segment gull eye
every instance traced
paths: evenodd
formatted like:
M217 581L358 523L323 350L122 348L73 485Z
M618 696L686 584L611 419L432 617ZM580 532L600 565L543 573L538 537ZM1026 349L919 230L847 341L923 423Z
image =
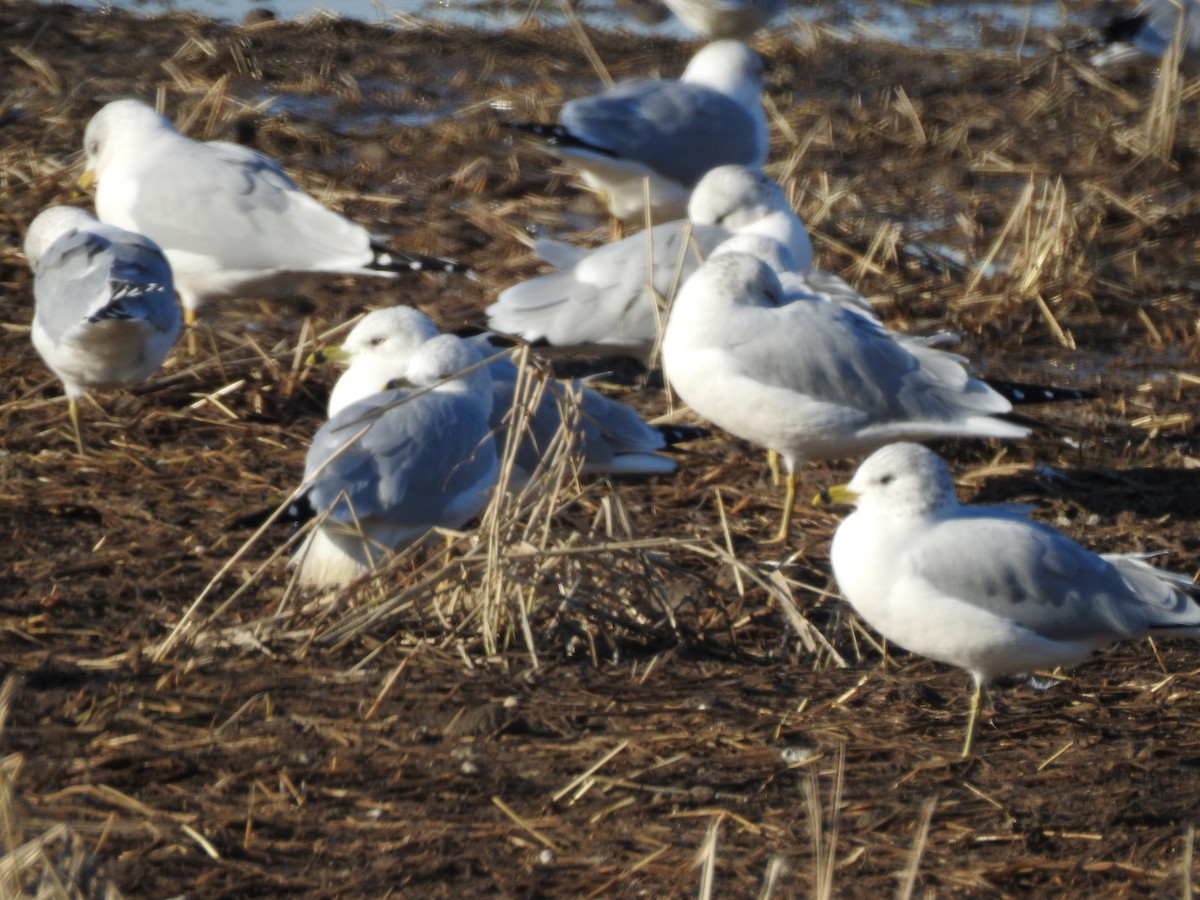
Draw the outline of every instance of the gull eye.
M378 336L371 338L369 342L371 346L378 346L384 343L385 338L381 336Z
M98 154L99 148L99 143L97 140L93 140L88 143L87 148L87 154L94 156Z
M879 480L879 485L887 485L894 481L895 476L891 474L883 475Z

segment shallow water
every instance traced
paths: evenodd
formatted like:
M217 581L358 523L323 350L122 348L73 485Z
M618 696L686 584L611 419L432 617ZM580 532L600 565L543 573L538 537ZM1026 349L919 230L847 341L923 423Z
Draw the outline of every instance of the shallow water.
M849 38L859 34L900 43L972 48L1000 36L1012 44L1028 28L1054 30L1083 18L1073 6L1051 0L1034 0L1028 3L990 2L923 4L899 2L857 2L830 4L794 4L789 13L776 21L776 28L785 29L801 20L842 29ZM282 18L302 18L325 11L337 16L404 27L429 22L497 30L518 26L532 17L551 27L567 21L561 0L529 0L515 3L508 0L117 0L80 4L100 9L115 7L149 14L183 10L237 23L253 10L267 9ZM656 0L575 0L574 5L583 21L591 27L681 38L694 37Z

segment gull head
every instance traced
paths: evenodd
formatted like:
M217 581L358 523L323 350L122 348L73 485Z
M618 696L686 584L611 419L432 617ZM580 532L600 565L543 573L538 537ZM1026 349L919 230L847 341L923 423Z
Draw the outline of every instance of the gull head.
M704 86L728 96L748 108L759 104L764 81L764 65L758 54L742 43L734 40L722 40L707 44L691 58L680 80L684 82Z
M688 217L695 224L716 225L735 230L757 221L770 213L781 211L792 211L781 186L758 168L731 164L716 167L705 174L696 185L689 200Z
M341 347L317 351L309 362L328 362L348 366L334 386L329 399L328 413L331 417L346 406L383 389L391 382L408 376L408 369L416 351L426 342L440 335L437 327L426 315L411 307L395 306L369 313L350 331Z
M888 445L874 452L862 463L849 483L828 488L820 497L823 502L833 503L846 502L856 504L860 510L896 517L911 518L928 517L959 506L952 476L943 459L923 445L909 442L900 442Z
M151 138L162 133L175 133L175 129L171 122L152 108L138 100L126 99L108 103L93 116L85 129L84 148L87 160L87 170L79 182L85 187L98 178L117 159L125 155L129 150L138 148Z
M485 359L482 351L470 342L451 334L440 334L421 345L413 354L407 368L406 381L414 387L432 387L436 390L469 395L480 407L486 416L490 414L493 395L491 378L486 365L480 365Z
M42 211L31 223L27 232L23 248L30 268L35 269L46 252L57 239L73 230L87 228L96 224L96 218L81 208L69 206L52 206Z
M732 253L749 254L762 260L776 273L789 272L795 269L794 258L786 246L779 241L769 237L750 233L744 233L735 235L725 240L711 252L709 258Z

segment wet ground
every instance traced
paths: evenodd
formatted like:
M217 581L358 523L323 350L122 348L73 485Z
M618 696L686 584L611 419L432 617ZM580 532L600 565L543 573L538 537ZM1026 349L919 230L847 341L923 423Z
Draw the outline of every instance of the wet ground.
M578 241L601 241L608 225L563 169L500 127L502 119L544 117L597 82L574 32L531 27L519 31L389 30L330 20L230 28L183 16L147 20L12 3L0 8L5 93L0 108L0 414L5 452L0 457L0 661L12 676L0 745L2 849L46 845L0 864L0 894L58 877L66 896L100 896L106 884L129 897L373 896L694 897L711 876L714 896L921 895L1186 895L1200 805L1200 647L1185 641L1121 645L1058 679L1000 685L971 760L958 760L968 692L965 674L882 648L831 593L827 542L843 510L801 509L790 546L766 546L782 501L755 449L719 434L682 455L678 475L635 484L565 483L550 505L501 511L480 542L467 535L452 554L415 553L355 597L315 602L292 592L280 550L288 529L253 526L296 485L335 372L301 365L314 339L367 308L411 302L451 329L477 324L496 290L539 271L520 238L531 227ZM978 373L1088 387L1097 399L1029 411L1044 423L1030 442L943 444L965 497L1036 503L1038 516L1098 549L1162 551L1164 565L1194 572L1200 545L1197 430L1197 112L1187 84L1173 141L1149 126L1156 81L1150 69L1095 77L1069 48L1083 33L985 34L981 50L927 52L812 30L796 40L762 39L774 119L771 172L788 186L813 233L819 263L859 285L895 329L957 332ZM104 100L157 94L189 135L244 140L280 158L305 187L401 246L470 262L478 280L422 275L404 283L318 283L286 305L249 302L209 310L193 357L178 351L154 382L83 405L92 456L75 455L62 393L29 345L30 279L18 246L35 212L70 196L84 124ZM681 70L689 45L593 33L594 49L615 77ZM668 412L654 378L610 387L649 416ZM849 475L849 461L805 470L807 493Z

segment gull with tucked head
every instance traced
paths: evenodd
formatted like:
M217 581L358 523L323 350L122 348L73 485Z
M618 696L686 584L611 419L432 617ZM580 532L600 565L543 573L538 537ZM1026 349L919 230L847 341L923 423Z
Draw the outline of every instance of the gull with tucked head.
M595 345L644 358L659 339L665 302L710 253L734 235L752 235L777 241L774 265L808 271L812 265L812 246L804 224L793 211L782 188L761 170L741 165L724 165L707 172L695 187L688 205L688 218L656 226L649 231L589 250L542 239L536 247L540 255L563 271L537 277L507 288L488 309L489 328L558 347Z
M78 399L90 390L133 386L156 373L179 335L181 320L169 264L159 247L145 236L101 223L81 208L58 206L47 208L34 219L26 235L24 251L34 274L35 312L31 332L34 347L63 384L79 453L84 450L78 415Z
M841 523L832 541L831 560L838 587L857 612L888 640L913 652L969 671L975 683L962 755L971 753L984 684L997 676L1072 665L1111 643L1154 635L1200 636L1200 608L1186 591L1194 588L1189 577L1148 566L1143 556L1120 554L1096 555L1054 529L1029 520L1026 506L960 506L951 474L941 458L920 444L898 443L881 448L864 461L848 484L830 487L816 502L855 504L858 508Z
M304 483L308 486L294 509L298 517L322 517L294 557L300 583L315 588L340 587L376 568L387 552L414 542L434 527L459 528L480 512L489 500L498 476L498 459L488 420L492 401L490 377L485 367L463 372L483 360L478 350L453 335L438 335L419 345L408 359L395 365L391 378L380 368L374 370L383 380L372 385L354 373L357 395L343 394L344 403L315 436L306 458Z
M891 332L864 311L811 290L801 282L785 282L762 260L746 253L722 252L713 254L683 285L674 303L663 341L664 374L677 393L696 412L735 435L780 454L787 468L787 493L776 542L787 539L794 504L798 466L804 462L855 456L896 440L959 437L1025 437L1030 429L998 417L1012 409L1009 400L965 371L963 360L921 341Z
M680 443L708 435L706 430L685 426L653 426L644 422L635 411L579 382L567 383L550 380L541 391L517 396L519 371L511 357L491 345L494 336L484 334L468 341L486 358L496 357L487 366L493 392L489 422L498 442L498 454L502 459L515 421L525 421L508 486L512 489L520 488L538 467L564 423L564 410L573 403L579 407L577 416L570 416L582 474L644 475L674 472L675 462L661 453ZM334 386L329 402L329 416L334 417L353 401L391 378L397 366L403 367L425 343L438 336L440 331L430 318L414 308L399 306L369 312L349 333L340 348L320 350L312 361L328 361L349 366ZM529 404L527 416L516 416L517 403Z

